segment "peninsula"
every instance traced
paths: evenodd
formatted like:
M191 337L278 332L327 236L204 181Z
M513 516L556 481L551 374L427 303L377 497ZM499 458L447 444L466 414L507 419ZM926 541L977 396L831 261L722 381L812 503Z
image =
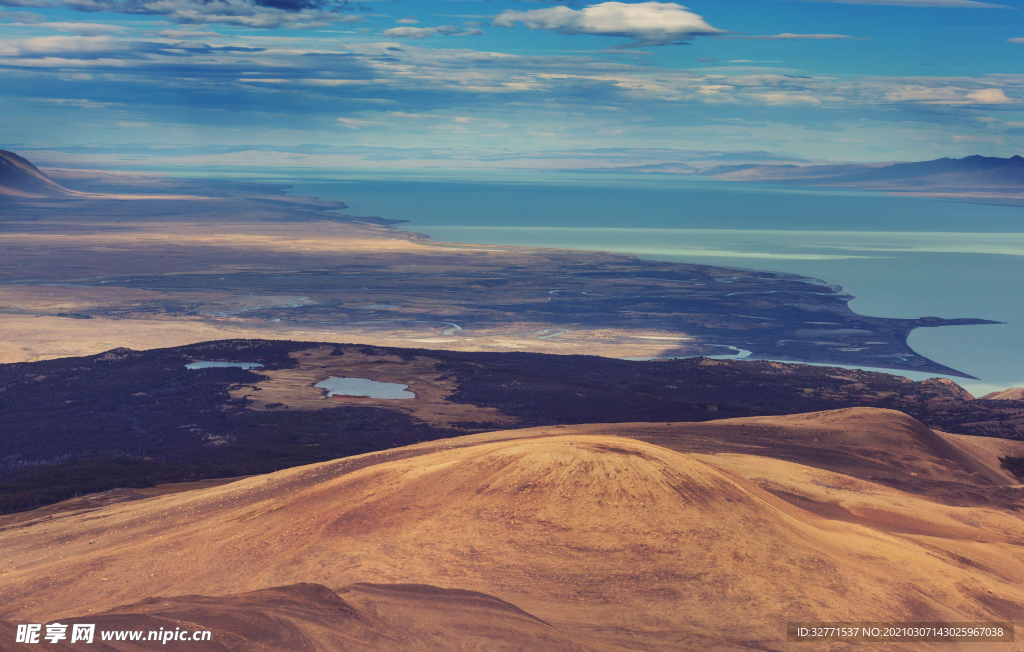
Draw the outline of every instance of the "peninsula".
M984 319L889 319L856 314L848 306L851 296L823 281L788 274L642 260L634 256L596 252L443 243L399 230L387 219L347 215L345 203L290 196L280 184L200 181L136 174L70 170L41 171L7 152L5 188L61 188L50 196L0 195L0 325L7 336L0 345L0 363L95 353L117 347L146 349L228 338L311 340L473 351L525 351L630 358L725 356L863 366L969 376L915 353L906 342L914 328L995 323Z

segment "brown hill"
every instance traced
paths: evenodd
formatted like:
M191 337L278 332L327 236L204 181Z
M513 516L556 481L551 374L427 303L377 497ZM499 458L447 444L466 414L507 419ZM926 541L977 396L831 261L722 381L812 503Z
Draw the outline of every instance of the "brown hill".
M997 392L993 392L980 397L983 400L1024 400L1024 388L1014 387Z
M77 512L0 519L0 546L5 564L0 591L0 617L10 622L44 622L54 618L140 609L119 607L157 596L180 598L167 617L182 618L187 604L236 605L240 594L303 583L326 585L348 604L392 624L454 633L421 649L486 648L482 620L451 628L405 588L356 585L423 585L478 592L495 627L519 617L523 637L542 631L532 618L543 620L564 643L636 650L781 649L788 620L1006 621L1024 617L1024 537L1019 514L986 499L993 481L967 470L978 458L947 449L913 423L888 412L864 409L720 424L722 431L696 431L716 424L579 426L477 435L292 469L218 487ZM909 476L927 470L941 481L942 465L962 466L955 484L974 483L980 504L950 505L841 472L856 455ZM792 433L781 448L818 456L817 466L773 458L767 429ZM684 454L635 439L598 434L603 430L689 442L707 453ZM308 615L275 615L304 638L319 636ZM961 649L957 644L914 644L903 649ZM746 445L737 426L759 434L760 440ZM336 625L354 639L373 643L358 630ZM387 631L362 624L368 637Z
M60 197L70 196L74 194L50 178L29 161L12 152L0 150L0 195L4 195L27 198Z
M186 596L148 599L103 613L66 618L69 623L84 622L97 625L92 649L103 652L114 650L128 652L151 650L155 644L168 651L211 650L292 650L396 651L450 649L462 642L480 650L542 650L556 652L597 652L608 648L574 640L542 621L505 602L480 593L421 585L393 585L357 584L335 592L322 585L304 583L227 596ZM187 640L148 641L149 632L210 632L210 642ZM33 650L38 645L9 645L15 638L15 625L0 622L0 650ZM141 641L102 641L102 631L142 631ZM56 650L74 650L81 646L67 641L47 647Z
M960 494L975 494L983 488L1014 487L1020 483L991 457L968 453L961 441L990 442L990 446L1003 441L982 437L956 437L931 430L912 417L897 411L868 408L849 408L807 414L722 420L686 425L682 428L648 424L632 429L632 436L675 450L697 453L735 453L777 458L895 487L911 493L943 498L972 500ZM1006 442L1014 449L1024 451L1024 442Z
M999 463L1000 456L1024 456L1024 441L952 434L929 429L916 419L896 410L869 408L845 408L804 414L726 419L695 423L644 423L590 424L522 429L488 433L408 447L391 454L414 455L434 451L437 446L474 445L481 442L547 436L554 434L607 435L633 438L682 453L704 455L741 455L782 460L890 487L909 493L947 502L969 504L1016 501L1021 481Z

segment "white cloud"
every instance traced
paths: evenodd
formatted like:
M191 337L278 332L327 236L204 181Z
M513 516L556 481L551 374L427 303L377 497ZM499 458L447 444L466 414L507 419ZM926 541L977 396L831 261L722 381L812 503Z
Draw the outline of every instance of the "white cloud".
M1014 103L1014 100L1006 96L1002 89L994 88L986 88L968 94L967 97L973 104L1009 104Z
M390 28L382 32L383 36L392 37L414 39L428 38L436 35L449 36L471 36L480 35L484 33L481 29L465 29L448 25L443 26L423 28L407 27Z
M386 125L389 123L364 119L342 118L337 118L337 121L350 129L358 129L363 126L382 125Z
M796 93L777 91L765 93L757 94L753 96L759 98L768 104L779 106L806 105L821 105L821 99L807 93Z
M185 29L177 30L168 29L158 31L157 35L161 37L175 39L200 38L223 38L222 34L212 31L206 31L191 29Z
M733 87L728 85L721 85L707 84L705 85L698 85L696 92L706 96L717 95L723 91L727 91L733 89Z
M658 44L682 41L698 35L719 34L725 32L711 26L700 16L675 3L647 2L632 4L617 2L605 2L577 10L562 6L524 11L506 11L495 17L493 25L503 27L513 27L521 23L530 29L556 31L565 35L597 35L626 37L645 44Z
M404 27L387 29L383 31L383 36L414 39L425 38L432 36L436 33L436 28L426 28Z
M79 55L91 53L101 53L121 51L128 51L132 49L131 43L115 39L108 36L49 36L24 39L18 43L19 49L23 54L44 55L60 55L72 53Z
M1024 38L1011 38L1006 40L1009 43L1021 44L1024 44Z
M434 118L440 117L436 114L428 113L420 113L396 111L392 111L384 114L388 117L407 119Z
M417 24L420 22L414 15L410 15L404 18L396 20L400 24Z
M961 87L908 86L889 91L885 96L886 100L896 102L915 102L929 104L962 105L984 105L1011 104L1016 101L1008 97L1002 89L990 87L972 91Z
M39 26L60 31L74 32L83 35L99 35L112 34L125 31L127 28L116 25L96 23L78 22L48 22Z
M940 88L924 86L909 86L893 89L885 94L885 100L895 102L914 102L946 104L963 102L963 97L958 91L963 89L947 88Z
M98 109L105 109L114 105L111 103L100 103L85 99L72 99L50 98L33 98L34 101L46 103L79 108Z

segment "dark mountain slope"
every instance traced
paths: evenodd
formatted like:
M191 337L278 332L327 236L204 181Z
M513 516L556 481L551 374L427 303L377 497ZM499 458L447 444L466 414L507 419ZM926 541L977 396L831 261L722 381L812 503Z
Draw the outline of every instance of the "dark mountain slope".
M751 165L717 166L701 170L700 175L732 180L785 182L812 185L876 188L914 188L973 190L981 189L1024 190L1024 157L1014 156L1009 158L987 157L974 155L959 159L945 158L921 162L897 163L883 166L871 165L823 165L805 166L783 165Z
M54 197L63 197L72 195L73 193L54 181L27 160L12 152L0 150L0 195L31 198Z

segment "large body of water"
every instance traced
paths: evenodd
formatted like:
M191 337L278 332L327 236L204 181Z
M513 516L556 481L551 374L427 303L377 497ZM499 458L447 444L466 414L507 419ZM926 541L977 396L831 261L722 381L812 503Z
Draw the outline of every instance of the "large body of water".
M449 177L400 176L338 179L295 183L294 193L346 201L351 213L410 221L401 227L445 241L601 250L633 253L652 259L799 273L839 285L857 297L850 306L859 313L887 317L975 317L1007 322L995 325L917 329L909 344L922 355L980 378L978 382L956 379L976 395L1024 383L1024 208L976 204L843 191L826 191L670 177L636 177L555 173L542 179L535 175L507 175L455 180Z

